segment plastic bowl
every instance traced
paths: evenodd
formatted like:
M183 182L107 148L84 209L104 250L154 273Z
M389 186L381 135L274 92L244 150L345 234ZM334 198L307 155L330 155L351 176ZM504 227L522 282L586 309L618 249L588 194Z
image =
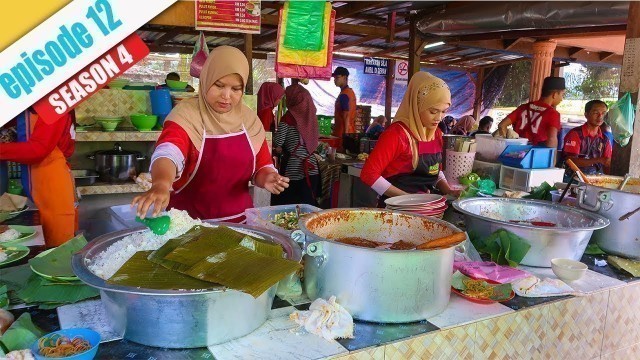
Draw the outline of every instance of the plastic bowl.
M131 114L130 117L131 123L140 131L150 131L157 123L158 118L156 115L138 114Z
M166 80L166 85L171 89L184 89L187 87L188 83L189 82L182 81L170 80Z
M63 360L92 360L96 355L100 341L100 334L90 329L82 328L71 328L50 333L42 337L32 344L31 349L30 349L36 359L37 360L64 359ZM40 339L49 337L55 334L59 334L72 339L77 336L80 336L89 342L92 347L88 350L81 353L65 357L59 357L57 358L42 356L39 351L39 344Z
M551 260L551 265L553 273L559 278L565 282L569 282L579 280L585 274L587 269L588 269L587 265L581 262L569 259L563 258L555 258Z
M118 124L123 121L123 117L115 117L111 118L105 117L96 117L95 119L97 123L99 123L105 131L114 131L117 127Z

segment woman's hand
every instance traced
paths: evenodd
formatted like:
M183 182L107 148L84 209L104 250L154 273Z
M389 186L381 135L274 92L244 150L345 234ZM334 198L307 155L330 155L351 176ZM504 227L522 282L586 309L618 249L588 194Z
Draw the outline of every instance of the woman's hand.
M261 171L257 174L256 179L256 185L262 187L271 193L277 195L283 192L287 188L289 187L289 178L281 176L275 171L266 172L266 169L265 172Z
M141 195L134 198L131 205L137 207L136 212L137 216L144 219L150 207L153 205L154 209L152 216L155 217L159 215L168 205L170 197L171 184L164 182L153 182L151 189Z

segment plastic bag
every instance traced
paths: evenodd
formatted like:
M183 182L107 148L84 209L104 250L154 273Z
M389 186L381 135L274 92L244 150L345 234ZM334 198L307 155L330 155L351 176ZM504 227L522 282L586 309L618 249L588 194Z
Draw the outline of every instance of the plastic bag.
M281 13L281 20L279 29L277 49L277 62L288 64L308 66L321 67L327 66L328 61L327 54L329 47L330 33L332 26L331 22L332 18L331 13L332 9L330 3L324 3L324 10L322 36L322 47L319 51L292 49L286 47L285 42L289 33L288 20L292 15L287 9L286 2L285 8Z
M318 51L326 47L326 41L324 41L323 32L325 13L325 7L328 3L324 1L289 1L285 3L285 11L289 14L286 23L287 30L284 36L284 46L289 49L296 50L301 50Z
M476 261L472 262L454 262L454 271L457 270L466 275L475 279L482 279L495 281L503 284L512 282L519 279L525 278L532 275L525 271L507 266L499 265L493 262L479 262Z
M194 77L199 78L202 68L208 56L209 51L204 33L201 30L199 37L199 39L194 47L194 50L192 60L190 67L190 75Z
M627 92L615 103L609 109L605 122L611 127L613 136L615 141L622 146L626 146L628 144L629 140L633 134L633 128L635 112L632 102L630 93Z

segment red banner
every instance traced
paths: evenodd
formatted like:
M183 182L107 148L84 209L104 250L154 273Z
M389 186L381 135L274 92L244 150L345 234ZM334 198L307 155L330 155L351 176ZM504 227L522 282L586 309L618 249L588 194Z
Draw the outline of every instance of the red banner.
M195 0L196 25L196 29L200 30L219 31L249 33L256 34L260 33L261 19L261 5L259 0L239 0L235 1L225 0Z
M33 107L43 121L50 124L73 109L88 98L149 54L149 49L140 37L134 33L102 55L33 105Z

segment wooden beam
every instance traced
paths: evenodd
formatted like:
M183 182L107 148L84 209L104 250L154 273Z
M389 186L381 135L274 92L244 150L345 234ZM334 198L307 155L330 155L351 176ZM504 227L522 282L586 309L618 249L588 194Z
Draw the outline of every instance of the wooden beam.
M396 61L394 60L389 60L388 68L388 72L386 76L385 83L385 116L390 123L391 120L392 98L395 73Z
M439 52L433 53L428 54L421 57L421 61L426 61L430 59L452 54L460 51L463 50L458 48L454 48L452 49L451 49Z
M171 26L159 27L144 25L137 31L152 32L166 34L175 31L179 31L179 34L175 35L199 35L200 31L192 28L187 27L183 26ZM215 31L204 31L206 36L215 36L219 37L239 39L243 38L243 34L239 33L221 32Z
M448 60L443 62L443 64L450 65L457 64L469 61L485 58L495 56L498 54L491 52L483 52L480 54L471 54L471 56L469 56L454 60Z
M595 35L603 36L606 35L619 35L623 34L626 28L626 24L621 24L617 25L607 25L580 27L576 28L520 30L480 33L460 36L447 37L448 42L476 41L481 40L491 40L498 39L502 40L523 38L527 37L540 38L553 37L551 38L574 37L591 37Z
M418 31L415 17L411 18L410 36L410 40L408 46L409 47L408 52L409 72L408 77L409 81L414 74L420 71L421 56L424 50L425 43L421 38Z
M478 68L485 68L496 67L504 65L516 63L517 62L529 60L528 58L520 58L516 59L513 59L497 62L485 65L477 66L475 67Z
M485 77L485 69L481 68L477 70L477 79L475 83L475 97L474 102L473 115L476 120L479 120L480 115L481 115L483 95L483 85Z
M244 52L248 62L249 66L249 74L247 79L247 83L245 87L245 93L250 95L254 95L253 82L253 68L252 64L253 56L253 50L252 52L253 47L252 34L244 34L245 41L244 44Z
M340 23L336 21L335 28L335 32L340 34L359 35L376 35L380 38L384 38L388 36L389 30L385 27L358 25ZM270 15L264 14L260 16L262 20L262 25L271 26L278 26L278 21L279 19L277 15Z
M625 147L621 147L618 143L614 143L611 165L611 171L613 175L623 176L627 173L634 177L640 177L640 157L638 153L640 146L640 122L637 118L633 126L633 135ZM640 21L637 20L640 18L640 2L634 1L629 2L628 19L628 26L626 34L626 40L628 40L640 38ZM633 55L632 61L624 61L620 74L628 73L637 74L640 70L640 57L637 53ZM620 89L619 97L622 97L625 91L631 91L632 104L638 106L638 86L636 82L634 89ZM633 54L624 54L631 57Z
M335 51L339 51L346 48L353 46L359 45L379 38L378 36L374 35L368 35L352 41L341 43L334 45L333 50Z
M159 38L153 42L153 44L158 46L168 42L172 40L176 36L181 34L181 30L175 28L165 33Z
M272 31L271 33L262 35L259 37L253 39L253 44L254 48L257 48L272 42L275 42L277 39L277 31Z
M395 52L409 49L410 45L406 44L407 45L402 45L390 48L380 51L370 54L370 56L375 57L377 57Z
M610 59L617 54L610 52L604 52L604 51L599 53L600 61L605 61Z
M527 38L516 38L518 39L513 39L503 40L504 49L507 50L511 49L513 47L519 43L525 40Z
M353 2L348 2L344 5L336 8L336 20L346 18L351 15L366 11L383 7L393 4L393 2L382 2L360 1L351 1Z
M396 13L395 11L389 14L388 13L387 26L389 29L389 35L386 40L387 43L393 43L394 41L395 33Z
M570 57L574 57L577 54L585 50L584 48L576 47L572 47L568 49L568 52Z

